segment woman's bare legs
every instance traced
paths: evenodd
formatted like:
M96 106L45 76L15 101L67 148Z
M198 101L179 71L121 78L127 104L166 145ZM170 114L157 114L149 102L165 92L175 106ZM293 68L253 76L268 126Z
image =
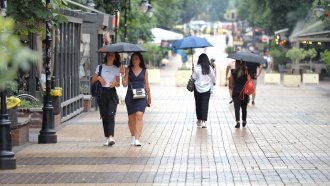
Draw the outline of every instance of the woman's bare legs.
M140 137L142 132L143 126L143 112L136 112L135 115L136 116L135 119L136 123L135 128L135 139L139 140Z

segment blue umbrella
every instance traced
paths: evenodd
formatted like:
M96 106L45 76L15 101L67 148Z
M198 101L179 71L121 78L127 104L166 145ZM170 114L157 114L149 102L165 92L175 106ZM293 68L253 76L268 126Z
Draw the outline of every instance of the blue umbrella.
M207 39L195 36L189 36L182 39L178 40L174 43L172 47L175 49L191 49L191 52L193 48L203 48L213 46Z
M173 45L174 48L177 49L186 49L199 48L203 48L211 46L214 46L210 43L209 43L207 39L199 37L193 36L189 36L182 39L176 41Z

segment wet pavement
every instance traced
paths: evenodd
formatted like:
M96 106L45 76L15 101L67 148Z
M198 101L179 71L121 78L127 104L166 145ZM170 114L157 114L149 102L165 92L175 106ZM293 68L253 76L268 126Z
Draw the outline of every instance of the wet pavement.
M153 101L151 107L146 109L144 120L144 126L141 139L142 147L130 146L130 134L128 129L126 108L124 104L119 105L116 120L115 136L116 144L111 147L101 146L104 140L102 127L98 112L94 111L83 113L61 125L57 130L58 144L37 144L37 136L40 129L30 129L30 143L23 146L14 148L17 161L17 170L0 170L0 185L7 185L330 185L330 82L322 82L318 85L303 85L299 87L285 87L281 85L266 85L259 80L255 105L248 104L248 112L247 127L235 129L234 109L229 99L227 87L217 85L210 99L209 116L206 129L196 128L196 120L193 93L187 91L185 87L176 87L174 78L175 68L170 65L161 69L161 83L151 85Z

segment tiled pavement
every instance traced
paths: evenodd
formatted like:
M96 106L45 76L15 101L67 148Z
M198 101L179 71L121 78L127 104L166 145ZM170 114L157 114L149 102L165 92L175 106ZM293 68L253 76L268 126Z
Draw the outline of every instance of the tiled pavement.
M126 109L124 104L119 105L115 134L116 144L112 147L102 147L103 139L102 125L97 112L84 113L60 126L57 132L58 144L37 144L36 137L38 130L31 130L31 143L19 148L14 148L17 160L17 170L0 171L0 184L5 185L181 185L330 185L330 83L323 82L319 85L304 85L300 87L284 87L280 85L264 85L260 81L258 85L256 105L248 105L248 124L246 128L234 129L234 112L233 105L228 104L229 100L227 87L216 87L215 91L210 100L209 117L206 129L196 128L193 95L184 88L174 86L174 72L169 69L161 71L162 83L158 85L152 85L153 102L151 107L146 109L143 133L141 140L144 146L140 147L129 146L130 136L128 128Z

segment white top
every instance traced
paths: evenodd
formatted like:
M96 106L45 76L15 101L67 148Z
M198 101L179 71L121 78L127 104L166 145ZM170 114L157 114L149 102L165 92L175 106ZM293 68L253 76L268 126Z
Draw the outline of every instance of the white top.
M116 80L116 76L120 76L120 68L116 67L115 65L109 66L105 64L102 64L102 66L101 77L106 81L106 85L102 87L110 87L110 83L111 81L115 81ZM96 68L95 73L98 74L99 68L99 64Z
M216 82L215 77L215 75L213 70L210 65L209 67L210 69L210 73L206 75L204 75L202 74L202 70L201 65L197 65L194 67L194 71L192 75L192 76L195 81L195 86L197 90L199 93L203 93L208 91L210 90L212 85Z

